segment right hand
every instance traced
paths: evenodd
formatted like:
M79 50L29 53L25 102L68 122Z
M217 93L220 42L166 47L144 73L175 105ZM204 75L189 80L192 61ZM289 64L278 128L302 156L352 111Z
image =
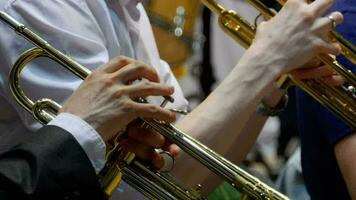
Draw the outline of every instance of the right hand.
M175 121L175 114L165 109L155 105L138 103L133 100L139 97L154 96L167 96L172 95L174 91L173 87L159 83L159 78L154 69L141 62L122 56L118 56L106 64L93 71L83 82L80 86L70 97L63 106L60 112L65 112L73 114L81 118L91 125L101 136L105 142L109 141L119 132L125 129L128 124L139 117L154 119L170 122ZM132 82L139 79L143 79L138 84L132 84ZM152 143L157 146L155 142L149 141ZM162 141L157 142L162 144Z

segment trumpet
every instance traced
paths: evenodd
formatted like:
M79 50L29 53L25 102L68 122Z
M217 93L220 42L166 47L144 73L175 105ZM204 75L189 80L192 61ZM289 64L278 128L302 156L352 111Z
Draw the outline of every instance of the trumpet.
M148 166L136 159L134 154L123 151L115 141L113 146L107 154L107 161L105 167L98 175L99 181L106 196L108 198L120 183L122 179L150 199L203 199L200 186L195 189L188 189L176 181L168 174L162 173ZM241 192L243 195L243 199L280 200L285 200L289 198L270 187L241 169L218 154L180 130L173 125L161 121L141 119L144 125L160 133L172 142L176 144L184 151L194 158ZM42 99L35 101L30 100L21 88L19 81L21 72L29 62L39 57L46 57L54 60L80 78L85 79L91 72L87 69L66 55L56 49L39 36L4 12L0 12L0 19L16 31L16 33L33 43L36 46L22 53L11 69L9 80L10 85L10 89L17 102L33 115L33 117L43 124L47 123L56 116L61 106L57 103L49 99ZM146 103L145 99L141 98L139 102ZM173 100L167 96L165 101Z
M344 77L348 85L340 87L333 87L328 85L319 79L305 80L298 79L289 74L281 76L276 82L279 87L286 90L291 86L295 85L301 88L321 104L333 112L347 123L352 128L356 131L356 81L356 77L351 71L329 56L323 55L317 56L321 61L330 66L337 72ZM219 16L219 24L222 30L230 36L242 46L247 49L251 44L254 38L256 31L256 27L252 25L236 12L231 10L227 10L214 0L202 0L203 4ZM342 49L342 54L355 64L356 58L355 47L349 42L336 32L332 31L330 34L331 39L338 42ZM259 0L248 0L249 3L265 16L270 18L274 16L274 13ZM279 0L282 5L286 0Z

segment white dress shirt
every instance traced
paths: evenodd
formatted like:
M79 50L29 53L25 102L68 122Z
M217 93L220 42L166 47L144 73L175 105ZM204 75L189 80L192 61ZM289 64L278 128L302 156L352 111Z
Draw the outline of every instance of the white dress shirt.
M216 86L226 77L235 66L239 59L241 58L245 51L245 49L223 31L219 25L218 19L218 15L213 14L211 24L211 38L210 40L212 48L211 49L211 59L215 78L217 79ZM235 11L251 24L254 24L254 20L259 13L256 9L247 2L243 0L219 0L217 1L227 9L231 9Z
M168 65L160 59L149 22L143 7L137 0L20 0L1 0L0 9L24 24L46 40L59 50L70 56L84 66L92 70L105 63L117 55L124 55L133 57L150 65L158 72L161 82L175 86L174 103L166 106L170 108L185 109L187 105L181 90ZM28 136L23 133L38 129L41 125L34 120L32 116L16 103L8 88L8 75L12 65L20 53L33 45L17 35L4 24L0 22L0 151L4 150ZM35 99L48 97L62 104L70 94L78 87L81 82L77 77L71 74L58 64L45 58L40 58L30 63L21 76L21 84L27 95ZM95 168L100 168L103 153L100 146L96 150L86 151ZM159 97L149 98L151 103L159 104L163 99ZM99 144L98 137L94 136L92 140Z

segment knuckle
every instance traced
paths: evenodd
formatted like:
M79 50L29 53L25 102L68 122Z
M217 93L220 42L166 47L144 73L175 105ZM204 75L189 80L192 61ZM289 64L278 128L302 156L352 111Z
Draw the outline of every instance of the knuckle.
M134 111L134 107L133 103L132 103L129 101L122 101L121 104L121 108L124 113L135 113Z
M150 113L154 114L159 113L160 109L156 106L154 105L150 105L148 108L150 112Z
M135 67L136 70L140 72L144 71L145 69L146 71L146 66L145 66L138 62L136 62Z
M114 94L116 98L120 98L126 95L127 92L126 89L122 88L118 88L114 93Z
M120 63L129 63L130 61L131 60L127 57L122 55L119 55L117 58Z
M116 57L115 62L119 65L126 66L130 63L131 63L130 57L129 59L128 57L121 55L120 55Z
M146 90L153 90L154 88L154 84L152 82L145 80L144 82L143 80L142 87Z
M109 87L115 84L115 81L112 77L108 76L102 76L100 80L100 81L104 86L105 87Z
M316 15L315 17L315 13L307 9L301 9L301 16L302 22L309 23L313 23L315 19Z

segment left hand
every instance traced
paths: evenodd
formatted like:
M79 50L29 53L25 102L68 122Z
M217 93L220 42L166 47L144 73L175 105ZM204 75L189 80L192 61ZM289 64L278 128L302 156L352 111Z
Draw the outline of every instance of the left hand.
M332 87L339 86L343 85L345 81L343 77L335 72L330 66L326 65L316 58L314 58L307 63L301 68L295 70L290 73L296 78L299 79L321 79L327 84ZM268 106L273 107L278 104L278 103L283 95L283 92L276 88L277 87L272 85L266 89L269 91L265 93L267 94L263 97L263 102L267 104Z
M345 82L344 78L329 66L324 64L318 59L314 58L302 67L302 68L292 71L291 74L295 77L299 79L321 79L326 83L331 86L341 86Z
M181 149L177 145L170 143L165 137L153 130L145 128L140 127L142 123L142 120L137 120L127 125L127 133L126 137L121 140L120 143L121 147L127 151L135 153L140 159L145 160L151 161L152 165L158 169L160 169L164 166L165 162L163 158L159 153L154 150L157 149L161 149L170 153L173 158L179 155Z

